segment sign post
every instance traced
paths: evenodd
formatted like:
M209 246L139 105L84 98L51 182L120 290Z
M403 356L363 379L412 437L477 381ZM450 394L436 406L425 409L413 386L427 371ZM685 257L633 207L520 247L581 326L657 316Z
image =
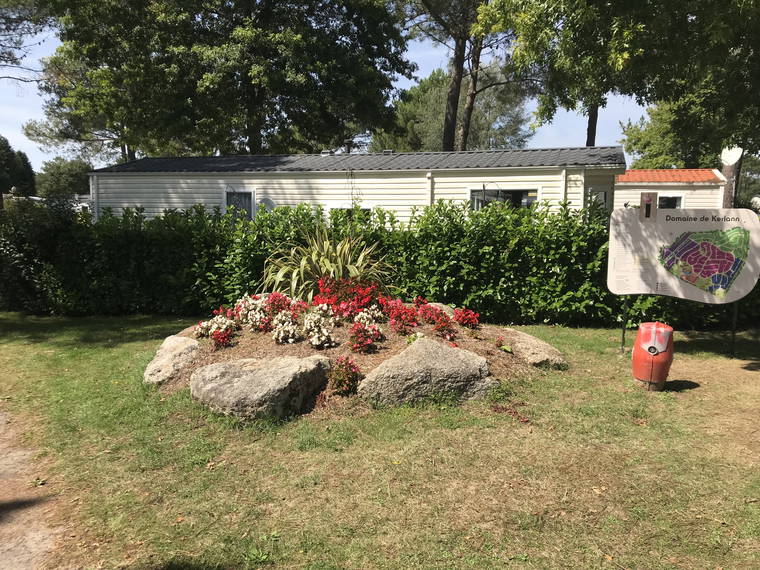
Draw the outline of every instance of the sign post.
M760 275L760 221L757 213L747 209L657 209L657 193L642 193L641 209L627 208L614 210L611 216L607 286L612 293L619 295L649 294L670 296L710 304L734 303L752 291ZM737 308L735 304L733 313L732 354L734 350Z

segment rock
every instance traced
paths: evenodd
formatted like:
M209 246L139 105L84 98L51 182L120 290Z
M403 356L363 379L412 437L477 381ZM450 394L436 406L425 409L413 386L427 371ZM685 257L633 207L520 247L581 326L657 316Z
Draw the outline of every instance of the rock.
M427 304L434 307L435 307L441 310L448 315L448 316L453 317L454 313L454 309L450 306L442 303L435 302L431 302Z
M381 404L394 405L415 401L437 395L452 395L461 399L470 399L485 395L489 390L498 385L498 381L491 377L486 359L466 350L456 348L425 338L421 338L413 343L401 353L385 361L369 373L359 386L358 391L361 397Z
M561 352L551 345L539 339L521 331L509 328L504 329L508 334L511 348L514 355L535 367L548 368L563 370L568 369L568 364Z
M446 314L452 318L454 314L454 308L448 305L442 303L434 302L430 302L426 304L439 309ZM415 304L411 302L407 302L403 304L408 307L415 307Z
M154 358L148 365L144 373L144 383L159 385L169 380L176 378L183 368L192 363L198 355L199 344L197 340L183 336L173 335L166 338L158 349Z
M191 396L215 411L244 419L265 418L282 419L311 410L317 397L326 385L330 362L326 356L314 356L302 358L289 356L270 359L244 359L212 364L200 368L193 372L190 381Z
M195 327L196 329L197 324L194 324L189 326L177 333L176 332L176 336L190 337L194 337Z

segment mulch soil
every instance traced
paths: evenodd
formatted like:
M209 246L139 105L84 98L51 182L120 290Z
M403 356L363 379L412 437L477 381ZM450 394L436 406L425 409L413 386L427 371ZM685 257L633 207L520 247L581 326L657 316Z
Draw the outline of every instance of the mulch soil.
M200 339L200 355L191 366L187 367L177 379L162 386L161 391L172 392L189 386L189 380L194 370L210 364L248 358L270 360L274 358L286 356L306 357L318 354L326 356L333 361L341 356L352 356L364 376L384 361L398 354L408 347L407 337L395 333L385 324L380 326L387 339L378 343L376 351L365 353L351 352L348 337L350 325L344 324L333 329L332 335L338 344L333 348L315 349L306 340L290 344L277 344L272 338L271 333L255 332L245 329L237 331L230 347L214 350L210 339ZM530 366L512 354L499 349L496 342L498 337L504 337L506 346L511 344L511 332L504 328L492 325L481 325L476 331L457 326L457 337L453 342L461 349L468 350L486 358L489 364L491 375L498 379L504 380L518 376L530 370ZM428 338L446 344L452 344L437 336L431 325L424 324L413 329L417 333L422 333ZM177 333L184 336L192 336L192 327Z

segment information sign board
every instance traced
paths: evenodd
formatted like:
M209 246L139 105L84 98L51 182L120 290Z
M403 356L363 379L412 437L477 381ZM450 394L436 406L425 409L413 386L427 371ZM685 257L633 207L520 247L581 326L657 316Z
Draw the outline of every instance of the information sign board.
M652 209L646 212L636 208L614 209L610 222L610 239L607 283L610 291L618 295L639 294L665 295L714 304L729 303L742 298L754 288L760 274L760 221L757 213L747 209Z

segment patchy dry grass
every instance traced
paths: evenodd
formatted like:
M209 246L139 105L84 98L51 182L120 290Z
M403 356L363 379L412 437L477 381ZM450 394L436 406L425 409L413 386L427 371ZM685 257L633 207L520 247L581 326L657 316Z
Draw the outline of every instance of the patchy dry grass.
M756 419L760 395L760 334L742 334L737 361L722 356L728 344L713 335L679 335L670 392L646 394L629 381L628 360L617 355L618 331L527 326L525 330L553 343L568 355L573 368L567 372L539 373L506 383L493 400L456 407L444 402L393 409L371 409L352 399L285 424L245 425L209 414L190 400L187 389L166 395L141 386L141 373L161 338L189 324L172 319L148 318L56 319L0 314L0 397L10 411L38 421L29 438L49 455L54 470L46 474L50 487L59 493L58 520L71 526L49 565L155 568L233 568L271 566L286 568L754 568L760 566L760 440ZM505 411L513 402L526 402L517 409L531 421L522 423Z

